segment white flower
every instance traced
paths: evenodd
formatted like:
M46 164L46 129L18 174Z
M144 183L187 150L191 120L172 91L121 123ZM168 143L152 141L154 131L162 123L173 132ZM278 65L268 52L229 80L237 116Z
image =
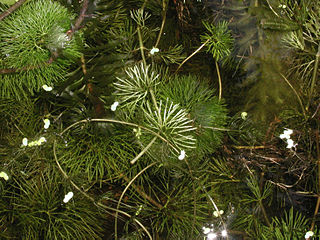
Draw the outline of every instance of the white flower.
M23 146L28 146L28 139L27 138L23 138L22 143Z
M221 236L226 237L227 235L227 230L222 230L221 232Z
M46 142L46 141L45 137L40 137L40 139L38 141L39 145L40 145L45 142Z
M42 88L46 91L52 91L53 88L46 85L43 85Z
M217 238L217 234L213 232L210 232L207 236L207 240L212 240Z
M42 120L44 121L44 128L47 129L48 129L50 125L50 121L51 120L47 119Z
M119 104L119 102L115 101L117 102L114 102L111 106L111 111L116 111L116 109Z
M8 174L3 171L1 172L0 173L0 178L5 178L3 179L7 181L9 178L9 176L7 175Z
M248 114L246 113L248 112L242 112L241 114L241 118L244 120L246 120Z
M218 210L220 211L214 211L213 214L215 217L219 217L219 215L221 215L225 212L222 210Z
M68 192L68 194L66 194L63 200L64 204L65 203L69 202L72 197L73 197L73 192Z
M208 234L211 230L211 229L207 227L203 227L203 232L204 234Z
M308 231L305 235L305 239L307 239L313 236L314 234L314 232L312 231Z
M296 146L297 144L296 145L292 139L287 139L287 148L289 148L289 149Z
M290 136L293 132L293 130L289 129L285 130L284 130L283 134L280 135L280 138L283 139L290 139Z
M182 149L178 158L179 160L183 160L185 157L185 151L183 150Z
M160 51L158 48L153 47L150 52L151 55L155 55L154 54Z

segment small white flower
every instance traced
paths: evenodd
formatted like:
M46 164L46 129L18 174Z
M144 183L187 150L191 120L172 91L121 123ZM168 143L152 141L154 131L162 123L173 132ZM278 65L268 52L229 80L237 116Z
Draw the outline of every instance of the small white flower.
M42 88L46 91L52 91L53 88L46 85L43 85Z
M280 138L283 139L290 139L290 136L293 132L293 130L289 129L285 130L284 130L283 134L280 135Z
M296 146L297 144L296 145L292 139L287 139L287 148L289 148L289 149Z
M111 106L111 111L116 111L116 109L119 104L119 102L115 101L117 102L114 102Z
M73 192L68 192L68 194L66 194L63 200L64 204L65 203L69 202L72 197L73 197Z
M44 121L44 128L47 129L48 129L50 125L50 121L51 120L47 119L42 120Z
M208 234L211 230L211 229L207 227L203 227L202 230L203 228L203 233L206 234Z
M5 178L3 179L7 181L9 178L9 176L7 175L8 174L3 171L1 172L0 173L0 178Z
M207 240L212 240L217 238L217 234L213 232L210 232L207 236Z
M312 231L308 231L305 235L305 239L307 239L313 236L314 234L314 232Z
M28 146L28 139L27 138L23 138L22 143L23 146Z
M248 114L246 113L248 112L242 112L241 114L241 118L244 120L246 120Z
M40 137L40 139L38 141L39 145L40 145L45 142L46 142L46 138L44 137Z
M218 210L220 211L214 211L213 214L215 217L219 217L219 215L221 215L225 212L222 210Z
M150 52L151 55L155 55L154 54L160 51L158 48L153 47Z
M185 151L183 150L182 149L178 158L179 160L183 160L185 157Z
M227 237L227 230L222 230L221 232L221 236L226 237Z

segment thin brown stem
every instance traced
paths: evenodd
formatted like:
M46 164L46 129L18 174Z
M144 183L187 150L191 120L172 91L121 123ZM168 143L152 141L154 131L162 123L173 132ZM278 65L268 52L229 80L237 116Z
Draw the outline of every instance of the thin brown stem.
M2 13L0 15L0 21L7 17L8 16L16 10L25 2L27 1L25 0L20 0L17 2L9 8Z
M166 0L163 0L162 3L162 8L163 6L162 13L163 16L161 26L158 36L156 43L154 47L157 48L158 45L160 41L164 28L166 20Z
M205 46L210 40L209 38L208 40L203 43L200 47L189 56L180 64L175 72L175 74L179 71L183 64L189 60L191 58Z
M156 201L150 196L144 192L141 188L133 183L131 184L132 186L136 191L137 192L144 198L154 205L155 206L159 208L160 209L164 208L163 207L161 204ZM122 176L125 181L129 183L131 181L124 175L122 175Z

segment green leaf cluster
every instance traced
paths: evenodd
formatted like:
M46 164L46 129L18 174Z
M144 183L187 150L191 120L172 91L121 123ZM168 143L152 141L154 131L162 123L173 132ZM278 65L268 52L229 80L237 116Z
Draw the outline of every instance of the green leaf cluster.
M52 86L64 80L67 69L71 62L80 56L79 35L70 40L67 31L71 29L74 16L68 10L57 2L46 0L29 1L12 14L0 22L0 69L14 70L13 73L0 75L0 90L1 97L20 99L29 94L33 95L40 90L42 85ZM66 56L55 60L57 54Z

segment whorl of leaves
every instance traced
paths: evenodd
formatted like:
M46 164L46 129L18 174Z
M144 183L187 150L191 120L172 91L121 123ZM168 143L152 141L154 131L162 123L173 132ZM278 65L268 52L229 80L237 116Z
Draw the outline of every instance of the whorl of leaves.
M80 57L78 44L76 38L70 39L66 33L71 27L71 22L74 17L68 10L57 2L46 0L32 1L23 5L17 10L0 22L0 69L18 69L17 73L0 75L0 97L7 97L22 98L22 95L27 95L28 92L32 94L40 89L43 84L51 85L59 81L63 80L67 68L75 57ZM68 58L60 58L49 64L50 58L56 54L62 55Z

